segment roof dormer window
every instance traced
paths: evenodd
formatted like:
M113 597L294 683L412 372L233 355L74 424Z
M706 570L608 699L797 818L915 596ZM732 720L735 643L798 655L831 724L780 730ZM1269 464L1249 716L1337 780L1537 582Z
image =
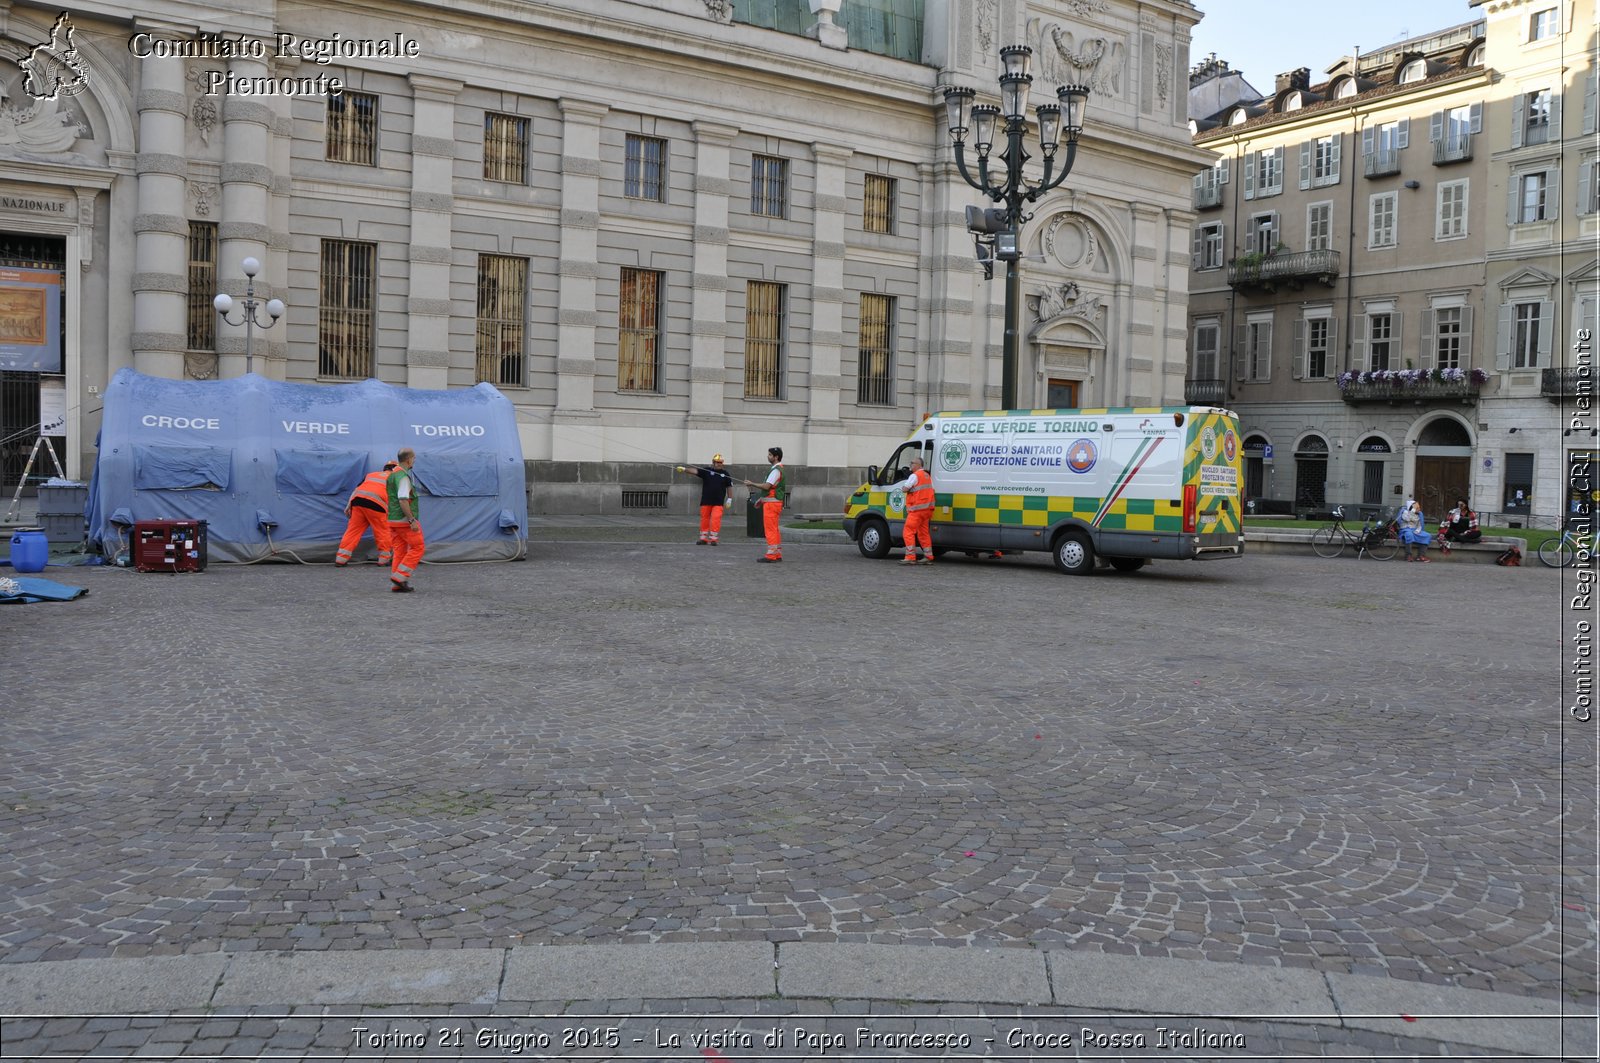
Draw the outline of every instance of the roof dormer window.
M1423 81L1428 75L1426 59L1416 59L1409 62L1402 68L1398 81L1402 84L1408 84Z
M1233 110L1228 119L1228 125L1233 126L1241 125L1250 119L1247 110L1243 107L1238 107Z
M1335 90L1335 97L1339 99L1354 98L1358 93L1359 89L1355 77L1341 79Z
M1285 97L1281 107L1282 112L1286 113L1298 110L1304 105L1304 97L1302 92L1297 90L1290 93Z

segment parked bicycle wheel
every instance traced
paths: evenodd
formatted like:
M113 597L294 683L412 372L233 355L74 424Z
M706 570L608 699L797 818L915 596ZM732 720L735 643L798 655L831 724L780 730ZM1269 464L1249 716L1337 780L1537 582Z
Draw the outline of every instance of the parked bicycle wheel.
M1539 559L1547 566L1557 568L1567 567L1574 563L1576 556L1576 549L1570 537L1563 536L1557 539L1549 539L1539 545L1538 552Z
M1398 538L1392 526L1386 525L1373 529L1369 536L1367 546L1367 553L1374 558L1380 560L1388 560L1394 557L1399 548Z
M1310 539L1314 551L1319 557L1332 558L1341 556L1346 544L1345 536L1335 527L1331 526L1317 530Z

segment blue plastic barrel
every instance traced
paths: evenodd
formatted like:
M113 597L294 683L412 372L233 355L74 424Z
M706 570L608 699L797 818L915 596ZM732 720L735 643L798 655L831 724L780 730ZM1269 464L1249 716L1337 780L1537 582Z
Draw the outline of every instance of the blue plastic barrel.
M35 573L45 570L48 559L49 544L45 533L41 528L17 529L11 540L11 565L16 572Z

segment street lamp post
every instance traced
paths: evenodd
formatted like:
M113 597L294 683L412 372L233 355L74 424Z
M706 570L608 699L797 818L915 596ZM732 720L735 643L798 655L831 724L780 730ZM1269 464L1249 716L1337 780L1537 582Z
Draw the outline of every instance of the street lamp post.
M228 324L236 326L242 323L246 329L246 374L252 373L252 344L254 328L270 329L282 316L287 308L281 300L274 298L263 303L256 298L254 290L254 279L260 270L260 263L255 257L246 257L241 264L247 280L246 294L239 304L240 316L237 320L229 314L235 309L235 301L228 294L217 294L212 305ZM257 319L257 311L264 307L270 319L264 322Z
M1021 295L1019 263L1021 225L1032 217L1023 207L1060 185L1072 170L1090 89L1081 85L1060 86L1057 91L1059 104L1041 104L1036 108L1041 152L1044 160L1042 176L1035 185L1024 179L1024 166L1031 157L1023 147L1028 125L1027 106L1032 77L1030 72L1032 48L1016 45L1000 49L1002 69L999 79L1002 105L971 105L976 90L966 87L950 87L944 92L949 130L959 171L968 184L1003 206L999 227L995 232L994 256L1007 262L1002 382L1002 406L1008 410L1016 406L1019 335L1018 320ZM991 180L990 164L996 121L1004 118L1003 172ZM965 153L970 108L971 130L978 161L976 178L968 169ZM1064 133L1068 148L1058 173L1055 169L1057 149Z

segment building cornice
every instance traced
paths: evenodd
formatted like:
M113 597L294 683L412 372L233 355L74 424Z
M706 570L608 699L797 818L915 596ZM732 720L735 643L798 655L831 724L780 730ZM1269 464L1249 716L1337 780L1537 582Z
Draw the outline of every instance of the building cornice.
M1215 145L1325 129L1336 124L1343 125L1366 116L1398 109L1415 110L1419 105L1458 98L1464 90L1490 87L1498 76L1493 68L1483 67L1448 76L1443 76L1412 86L1372 92L1346 100L1329 101L1297 111L1260 118L1235 126L1221 126L1195 135L1193 142L1196 146L1218 150Z

